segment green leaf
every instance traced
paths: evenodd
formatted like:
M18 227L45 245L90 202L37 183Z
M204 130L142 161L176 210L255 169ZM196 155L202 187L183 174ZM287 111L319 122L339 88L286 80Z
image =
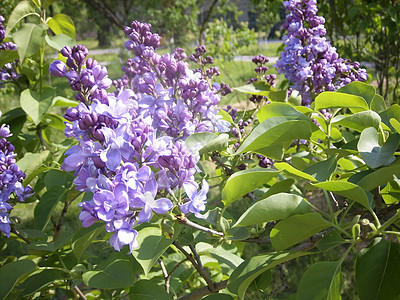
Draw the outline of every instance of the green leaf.
M376 129L372 127L370 127L363 130L360 137L357 147L361 157L369 167L376 168L382 165L388 161L393 155L397 149L400 141L400 135L396 133L389 136L385 144L381 147L379 143L378 133Z
M279 90L277 91L271 90L268 96L268 98L270 101L283 102L287 102L288 98L288 91L286 90Z
M61 170L53 169L54 170L50 170L45 174L44 179L44 183L47 190L48 190L56 186L59 186L63 188L68 189L72 186L73 181L75 177L70 173Z
M321 215L317 213L312 212L306 214L298 215L294 215L282 220L276 224L270 233L271 242L274 249L278 250L283 250L298 243L323 230L332 226L327 221L323 219Z
M372 104L371 103L374 98L376 94L376 88L371 85L359 81L355 81L339 89L338 92L343 93L359 96L363 98L368 104Z
M321 239L317 242L316 246L320 251L325 252L341 245L345 243L345 241L337 231L331 231Z
M264 272L280 264L302 256L310 254L309 252L296 252L282 251L280 252L273 252L265 254L255 256L245 261L236 268L229 278L227 287L229 291L237 295L238 295L239 299L243 299L246 291L251 282Z
M103 270L97 271L91 271L85 272L82 276L83 282L88 286L92 288L110 289L114 289L128 287L133 285L136 275L134 272L134 269L131 262L128 258L124 259L122 258L118 258L109 263Z
M199 133L195 133L191 135L187 138L185 142L188 148L194 149L198 149L201 155L205 153L219 150L224 149L228 146L229 135L224 133L219 135L209 132L201 132Z
M149 280L142 279L142 280L137 281L130 290L129 296L131 300L132 299L155 300L170 300L173 298L166 292L165 288L164 288Z
M245 140L236 152L238 154L250 151L258 152L269 147L275 148L281 146L286 142L291 142L295 139L308 139L311 135L311 126L310 121L302 120L293 120L287 117L274 117L266 120L253 129L249 136Z
M328 91L320 94L316 97L315 102L315 110L329 109L334 108L354 108L364 110L369 110L368 104L365 99L359 96L348 94L337 92L328 92Z
M310 119L291 105L286 103L271 103L263 106L257 113L257 117L260 123L264 122L265 120L270 118L273 117L286 117L289 119L294 119L292 120L299 119L308 120Z
M379 114L384 124L389 127L392 132L395 132L395 130L392 126L390 122L390 119L395 119L398 121L400 121L400 106L397 104L395 104L391 106L386 110L384 111Z
M22 1L17 4L17 5L12 12L8 20L6 31L5 35L8 36L8 35L18 22L22 19L30 15L35 15L40 18L40 15L36 12L36 8L29 2L31 1Z
M24 90L21 94L20 99L21 106L26 113L30 116L35 124L38 125L51 106L55 93L55 89L48 87L44 87L41 93L36 92L29 89Z
M400 133L400 122L397 120L393 118L392 117L389 121L392 126L396 131L398 133Z
M336 169L337 163L336 156L332 156L327 159L328 160L318 162L310 166L303 170L303 172L309 174L314 177L317 181L321 182L322 181L326 181L330 176Z
M104 231L104 226L106 226L102 223L98 222L87 228L80 228L74 235L71 246L72 249L76 258L77 258L78 262L81 262L81 259L82 255L87 248L92 242L100 233Z
M383 239L377 238L369 247L362 250L357 257L356 264L355 276L358 295L361 300L375 299L374 300L398 299L400 292L400 284L394 284L400 282L400 244L389 242Z
M239 219L233 227L240 226L246 226L284 219L292 215L297 214L302 214L307 213L311 210L309 206L304 200L303 202L303 197L297 195L285 193L279 193L262 200L260 200L252 205Z
M258 81L239 87L233 89L238 91L244 93L255 95L267 96L268 97L270 93L270 91L274 91L274 88L270 86L270 85L263 81Z
M372 127L378 130L380 125L381 119L379 115L375 111L367 110L369 111L364 111L353 114L348 116L340 115L334 117L331 121L332 124L336 124L362 132L365 128Z
M395 179L395 176L400 177L400 167L398 163L386 167L382 167L378 169L373 172L366 175L359 181L357 183L360 187L367 191L370 191L375 188L379 186L383 186L394 179Z
M73 40L75 40L76 36L76 32L74 24L72 20L68 15L62 14L57 14L53 17L48 19L47 23L49 27L54 33L56 35L62 34L67 36L71 38Z
M1 68L6 64L14 61L19 58L18 51L14 50L3 50L2 52L1 50L0 63L0 68Z
M61 96L57 96L53 98L53 103L52 101L51 107L76 107L79 103L79 102L75 100L71 100Z
M223 120L224 120L230 123L230 124L234 124L234 122L231 115L229 113L222 109L220 109L218 113L218 115L221 115Z
M55 283L56 280L64 279L62 272L58 270L44 270L32 275L17 288L23 289L21 296L25 297L39 291L50 284Z
M31 0L36 6L36 7L40 9L41 5L41 0Z
M46 150L39 153L26 153L22 159L17 162L17 164L22 171L26 174L26 177L24 181L24 185L26 185L30 183L39 173L43 171L43 167L42 169L41 166L48 158L50 154L50 150Z
M295 180L290 178L288 179L281 180L272 185L268 190L262 197L262 199L264 199L275 194L284 192L288 192L292 186L295 182Z
M198 151L201 154L222 150L227 148L229 139L229 135L225 133L222 133L220 134L210 141Z
M222 198L225 205L228 205L241 197L266 183L277 175L278 171L268 169L260 168L253 168L240 171L232 175L227 181L222 191Z
M289 164L284 162L280 163L275 163L274 166L279 170L281 170L285 172L286 174L296 176L294 177L299 177L304 179L309 180L313 182L317 181L314 177L310 175L295 168Z
M146 275L147 275L160 256L164 253L180 233L180 228L179 224L175 223L174 228L174 236L172 239L168 239L162 234L162 230L157 226L148 226L140 229L137 239L139 247L133 250L132 254L139 263L143 269Z
M23 128L27 118L26 114L21 107L20 107L13 109L4 113L0 119L1 124L5 123L9 125L14 138L17 138L19 134ZM10 137L11 141L12 137Z
M380 113L386 110L387 109L386 104L384 98L380 95L376 94L372 100L370 104L370 106L371 110L376 111L374 112Z
M298 288L297 295L296 299L300 300L321 299L337 300L341 298L340 292L341 288L340 281L340 273L341 261L337 262L318 262L312 265L304 274L300 281Z
M345 181L327 181L325 182L317 183L313 183L314 186L330 191L347 198L355 201L361 204L367 208L369 208L368 198L364 190L359 186L349 182Z
M0 299L6 299L8 294L11 292L14 287L24 275L26 275L36 269L36 265L33 261L29 260L21 260L17 261L11 262L0 267Z
M51 127L64 132L66 125L65 127L65 123L67 120L60 116L55 114L50 113L46 113L43 119L46 124ZM49 143L51 143L51 141L46 141Z
M13 38L18 47L18 52L21 62L22 62L27 58L38 52L41 47L42 47L45 40L46 31L47 29L47 25L42 23L37 25L29 23L23 23L20 30L13 34Z
M44 8L47 8L55 2L58 0L43 0L44 2L44 6L43 4Z
M58 186L52 186L41 198L39 202L35 207L34 214L35 228L40 230L44 230L50 219L53 214L54 210L59 202L63 200L66 191L63 187L56 185Z
M45 40L48 45L54 49L59 51L64 47L66 46L73 47L76 43L75 39L63 34L58 34L54 36L50 36L46 35L45 38Z

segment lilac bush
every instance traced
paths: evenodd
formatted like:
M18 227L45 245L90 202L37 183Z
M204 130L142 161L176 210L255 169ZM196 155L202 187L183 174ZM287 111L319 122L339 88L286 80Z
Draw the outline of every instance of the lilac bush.
M350 61L339 57L335 47L332 47L329 41L325 38L326 30L324 26L325 20L323 16L317 16L318 9L316 0L291 0L283 2L287 14L284 26L288 33L284 38L284 43L285 47L280 59L275 66L280 74L285 74L286 78L290 80L295 89L299 91L304 105L308 105L312 102L316 95L324 91L335 91L341 87L355 81L366 81L367 77L366 70L361 68L358 62L351 63Z
M217 106L221 96L230 88L225 85L210 85L210 79L219 72L213 67L206 69L206 65L213 61L211 57L201 58L206 51L204 46L199 47L193 57L199 60L201 68L197 70L191 70L185 61L186 55L183 50L178 48L171 54L158 55L155 51L159 44L159 36L150 32L150 25L134 21L125 31L129 39L125 44L126 48L135 52L135 57L129 60L122 69L124 73L122 78L113 82L117 90L113 93L107 93L107 89L111 86L111 81L108 77L106 68L101 66L94 60L87 58L88 51L83 45L77 45L72 48L66 47L61 50L61 54L66 58L66 65L58 59L51 64L49 70L54 76L67 78L72 90L77 92L75 98L80 102L78 106L67 110L65 117L68 121L65 133L67 137L75 138L78 143L67 151L62 169L75 172L75 185L78 190L93 193L92 199L81 203L82 212L80 216L83 226L87 227L99 220L106 222L106 231L113 233L110 242L115 249L119 251L123 245L129 245L131 252L137 245L134 225L150 221L154 213L164 214L173 210L177 213L192 214L201 218L201 212L205 210L208 188L207 182L203 181L201 190L195 179L195 174L199 171L196 165L199 160L199 155L197 151L186 146L185 139L190 135L197 132L220 132L229 130L229 123L220 118Z
M8 63L3 66L5 67L0 68L0 88L6 83L11 81L15 81L20 77L15 70L17 63L16 61L14 62ZM5 36L5 28L3 24L5 20L5 18L4 17L0 15L0 54L2 52L1 51L10 50L17 50L17 45L11 42L4 42Z
M8 237L10 236L11 228L11 221L9 217L9 213L13 208L9 200L21 201L23 202L26 198L32 195L33 191L31 187L29 186L24 187L22 183L25 177L25 173L20 170L16 163L14 150L15 150L14 146L6 139L12 135L8 125L2 124L0 128L0 230ZM1 110L0 112L0 118L1 116Z

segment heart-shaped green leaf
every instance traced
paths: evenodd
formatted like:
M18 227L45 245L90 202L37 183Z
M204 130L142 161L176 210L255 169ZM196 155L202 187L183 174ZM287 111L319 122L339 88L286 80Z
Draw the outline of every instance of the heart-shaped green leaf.
M246 226L283 219L295 214L302 214L306 213L310 211L310 207L303 199L303 197L297 195L284 193L279 193L262 200L260 200L250 207L239 219L233 227L240 226Z
M34 54L38 52L43 45L45 40L46 30L48 29L47 25L42 23L38 24L24 23L21 27L13 36L14 41L17 45L18 49L18 53L21 61L22 62L27 58Z
M22 92L20 96L20 103L22 108L32 119L35 124L38 125L51 106L55 93L55 89L48 87L44 87L41 93L27 89Z
M382 165L388 161L392 157L398 146L400 141L400 135L396 133L391 135L386 142L382 147L379 144L379 139L377 129L370 127L363 130L360 137L357 147L361 157L369 167L376 168Z

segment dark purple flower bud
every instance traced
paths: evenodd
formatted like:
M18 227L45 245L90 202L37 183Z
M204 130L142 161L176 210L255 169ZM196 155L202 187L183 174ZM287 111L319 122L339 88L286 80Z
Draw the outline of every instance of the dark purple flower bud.
M61 61L59 60L55 60L54 62L50 64L49 68L49 72L54 76L59 77L63 77L66 75L67 71L66 65Z
M70 47L66 46L65 47L61 49L60 53L65 57L69 57L71 55L72 51Z
M64 115L64 118L71 122L77 120L79 117L79 110L76 108L69 108Z

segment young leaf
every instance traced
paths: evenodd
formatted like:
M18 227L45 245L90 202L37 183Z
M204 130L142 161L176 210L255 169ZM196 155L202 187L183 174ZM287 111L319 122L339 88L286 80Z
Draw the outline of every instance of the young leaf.
M18 261L10 262L0 267L0 299L6 299L8 294L9 294L20 279L20 278L36 269L36 265L33 261L29 260L20 260Z
M40 15L36 12L36 8L32 5L30 1L28 1L24 0L24 1L19 2L12 12L9 18L8 19L5 36L7 36L19 21L26 17L30 15L35 15L40 18Z
M21 62L22 62L27 58L38 52L41 47L42 47L45 40L46 31L48 28L46 24L37 24L39 25L28 23L23 23L20 30L13 34L13 38L18 47L18 52Z
M83 282L88 286L92 288L113 289L128 287L133 285L136 274L134 273L134 269L130 260L127 258L125 259L119 258L110 262L103 270L95 271L91 271L85 272L82 276Z
M35 124L38 125L51 106L55 93L55 89L48 87L44 87L41 93L27 89L22 92L20 96L20 100L21 106L26 113L30 116Z
M266 120L257 126L245 140L236 152L238 154L250 151L256 152L259 150L264 149L270 146L275 147L279 147L285 142L292 141L295 139L308 139L311 135L311 122L304 120L294 120L288 117L274 117Z
M378 132L375 128L370 127L363 130L360 137L357 147L361 157L369 167L376 168L382 165L388 161L393 155L397 149L400 141L400 135L396 133L391 135L386 142L382 147L379 144Z
M62 14L57 14L53 17L48 19L47 23L49 27L54 33L56 35L62 34L67 36L71 38L73 40L75 40L76 36L76 30L74 24L72 20L68 15Z
M45 36L45 40L48 45L54 49L60 51L63 47L67 46L72 47L76 44L76 41L72 38L64 34L58 34L56 35L51 37L47 35Z
M282 220L276 224L270 233L271 242L273 247L278 251L283 250L298 243L323 230L331 226L328 222L323 219L321 215L317 213L312 212L306 214L298 215L294 215Z
M297 214L302 214L310 212L310 208L308 204L304 200L303 202L303 197L297 195L284 193L279 193L262 200L260 200L251 206L239 219L233 227L240 226L245 226L257 224L284 219L292 215Z
M255 256L245 261L236 268L229 278L227 287L229 291L237 295L238 295L239 299L243 299L246 291L251 282L264 272L280 264L293 259L306 255L311 254L308 252L296 252L282 251L280 252L274 252Z
M234 122L231 115L229 113L222 109L220 109L218 113L218 115L221 115L223 120L224 120L230 123L230 124L234 124Z
M394 284L400 282L400 244L390 242L383 239L377 238L369 247L362 250L357 257L356 264L355 276L358 295L361 300L367 300L372 299L376 300L397 299L400 294L400 284Z
M364 190L359 186L350 182L344 181L328 181L324 182L318 183L313 183L314 186L330 191L347 198L355 201L363 205L364 207L369 208L369 203L368 198Z
M296 299L300 300L319 299L341 299L340 292L341 288L340 279L340 269L341 265L340 262L336 262L318 262L312 265L304 274L300 281L298 288L297 295Z
M222 198L225 205L228 205L241 197L266 183L278 174L278 171L270 170L262 168L253 168L240 171L234 174L229 178L224 187L222 193Z
M148 274L153 266L157 261L159 257L163 254L176 238L180 232L180 225L176 223L174 226L174 237L171 239L167 239L162 233L160 227L156 226L148 226L140 229L140 233L137 237L137 239L139 246L138 248L133 250L132 254L141 266L146 274Z
M158 285L152 281L150 280L143 279L138 281L137 281L130 290L130 291L129 295L130 299L136 299L151 300L155 299L160 300L172 300L172 297L168 294L164 288Z
M315 102L315 110L327 109L336 108L354 108L364 110L369 110L368 104L365 99L359 96L348 94L337 92L331 92L327 91L320 94L316 97Z

